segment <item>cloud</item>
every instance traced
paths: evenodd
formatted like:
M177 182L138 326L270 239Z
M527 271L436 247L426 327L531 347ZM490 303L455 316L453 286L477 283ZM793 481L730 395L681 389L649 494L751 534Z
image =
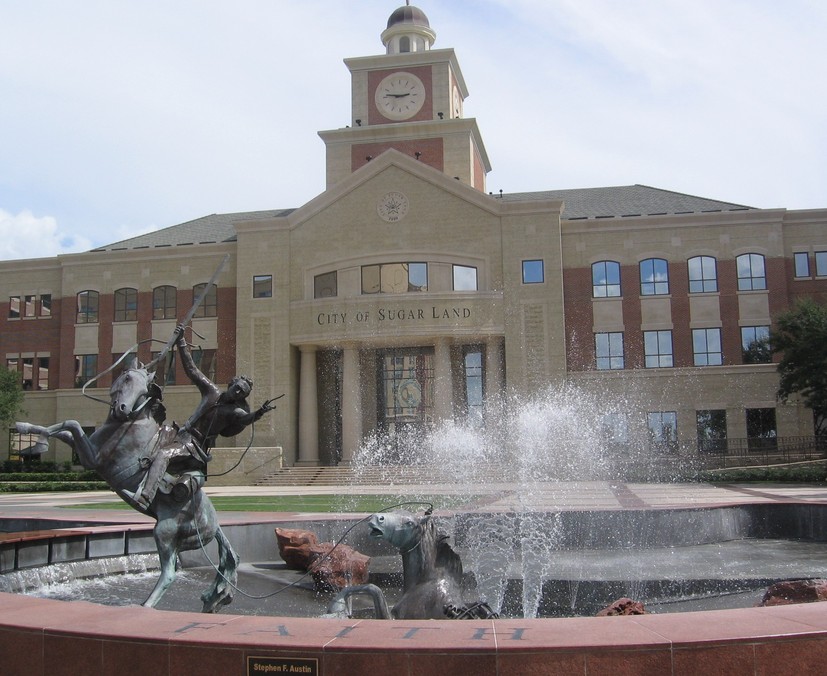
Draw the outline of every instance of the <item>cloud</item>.
M49 257L65 253L73 253L88 250L91 246L90 241L81 236L67 234L60 231L56 219L50 216L38 217L26 209L15 215L0 209L0 260Z

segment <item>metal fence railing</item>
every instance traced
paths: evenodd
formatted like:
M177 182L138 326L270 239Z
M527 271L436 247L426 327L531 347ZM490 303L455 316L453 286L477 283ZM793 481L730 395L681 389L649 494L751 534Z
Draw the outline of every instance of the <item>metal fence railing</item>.
M827 437L796 436L794 437L764 437L725 439L699 441L697 450L699 463L706 468L779 464L827 458Z

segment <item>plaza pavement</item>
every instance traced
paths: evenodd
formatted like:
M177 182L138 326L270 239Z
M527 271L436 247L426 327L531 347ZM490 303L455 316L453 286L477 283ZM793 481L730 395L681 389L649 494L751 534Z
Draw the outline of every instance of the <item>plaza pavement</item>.
M260 486L236 486L204 487L208 496L267 496L336 494L411 495L469 494L469 508L480 511L525 510L606 510L629 509L697 508L756 503L802 503L827 504L827 485L757 483L741 484L665 483L635 483L593 481L589 482L544 482L527 485L491 484L464 486L450 485L298 486L282 487ZM23 516L45 518L68 517L65 507L81 507L88 504L98 517L105 521L134 523L150 519L132 511L94 510L93 504L117 499L112 491L89 491L85 492L24 493L0 493L0 516Z

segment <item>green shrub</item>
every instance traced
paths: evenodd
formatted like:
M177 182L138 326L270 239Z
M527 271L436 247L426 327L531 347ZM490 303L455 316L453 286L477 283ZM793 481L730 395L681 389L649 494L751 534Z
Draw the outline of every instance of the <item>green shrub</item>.
M42 472L34 473L22 472L0 473L0 482L60 482L89 481L102 481L97 472L90 470L83 470L78 472Z
M109 486L105 482L99 481L89 482L74 481L72 482L42 482L20 483L9 482L7 483L0 483L0 493L41 492L74 491L93 491L108 490Z

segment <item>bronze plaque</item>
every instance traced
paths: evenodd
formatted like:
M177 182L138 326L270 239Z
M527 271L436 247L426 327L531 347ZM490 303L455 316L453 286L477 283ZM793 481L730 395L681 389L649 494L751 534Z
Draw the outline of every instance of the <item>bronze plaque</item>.
M248 656L247 661L247 676L291 675L298 676L319 676L318 658L274 657L264 657Z

